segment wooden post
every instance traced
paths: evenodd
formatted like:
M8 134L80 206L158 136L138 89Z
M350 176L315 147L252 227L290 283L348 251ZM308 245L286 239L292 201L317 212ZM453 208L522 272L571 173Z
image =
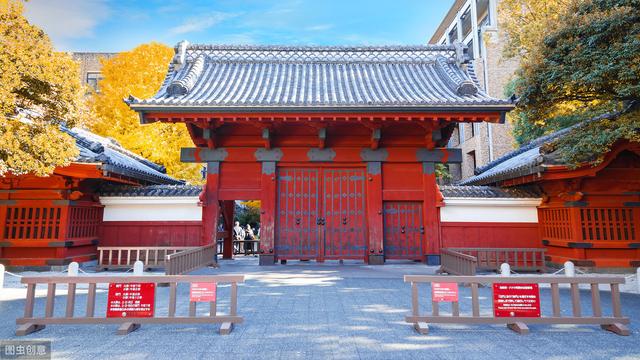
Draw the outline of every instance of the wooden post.
M220 162L207 162L207 169L206 184L201 197L203 206L202 216L203 232L201 245L204 245L216 242L218 220L220 213L220 207L218 199L219 173Z
M232 200L228 201L223 201L222 211L225 224L225 234L223 242L223 259L231 259L233 256L233 233L234 219L235 201ZM217 243L217 237L216 239L216 245Z
M384 264L383 243L383 218L382 211L383 207L382 188L382 162L367 162L367 179L366 183L367 203L368 245L368 263L374 265L380 265Z
M261 225L260 234L260 255L259 265L271 265L275 264L277 254L275 252L275 225L277 181L276 180L277 175L276 170L276 162L272 161L267 161L262 163L261 181L261 209L260 221Z
M439 223L439 212L437 206L438 200L438 189L436 181L435 166L435 162L423 162L423 179L424 201L424 212L425 240L423 243L423 252L425 256L425 262L428 264L439 265L440 238Z

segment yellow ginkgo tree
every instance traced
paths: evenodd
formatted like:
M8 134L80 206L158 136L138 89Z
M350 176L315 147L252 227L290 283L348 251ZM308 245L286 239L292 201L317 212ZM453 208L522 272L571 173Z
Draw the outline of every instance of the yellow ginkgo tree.
M103 78L99 83L100 92L92 94L89 100L92 111L96 118L90 129L100 135L113 138L126 148L150 160L165 166L169 175L195 183L202 183L201 165L181 163L179 158L180 148L194 146L184 124L174 124L160 123L141 125L138 114L130 109L122 100L130 95L141 98L153 97L161 85L173 54L173 49L163 44L153 42L141 45L130 51L122 52L113 57L101 60Z
M21 2L10 0L0 2L0 176L10 173L16 175L31 173L41 176L50 175L57 166L66 166L77 157L78 151L72 138L59 130L59 125L73 126L83 121L86 117L83 105L84 88L78 76L79 67L68 54L54 51L49 37L39 28L30 24L23 15L23 6Z

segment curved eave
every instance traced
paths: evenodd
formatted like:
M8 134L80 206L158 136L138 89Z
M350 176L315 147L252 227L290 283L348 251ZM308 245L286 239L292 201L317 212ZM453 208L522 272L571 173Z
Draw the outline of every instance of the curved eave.
M62 167L55 167L53 174L57 175L70 177L80 179L98 179L102 177L102 172L100 168L101 163L86 163L72 162L70 165Z
M405 112L470 112L475 111L496 112L505 113L514 109L515 104L455 104L433 105L381 106L376 105L362 106L325 106L321 105L307 106L235 106L231 107L227 106L215 106L205 105L201 106L191 105L159 105L129 104L131 109L142 114L146 112L167 112L178 113L182 112L197 113L293 113L298 112L311 113L334 112L341 113L384 112L394 113Z

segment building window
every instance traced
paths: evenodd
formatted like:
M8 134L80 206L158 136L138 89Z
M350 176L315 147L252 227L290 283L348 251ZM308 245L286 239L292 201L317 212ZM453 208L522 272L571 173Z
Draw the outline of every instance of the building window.
M86 84L89 86L97 92L99 92L98 83L103 77L102 76L100 72L87 72L86 79Z
M489 1L490 0L476 0L477 18L478 28L482 28L482 26L487 26L490 24Z
M452 44L458 40L457 27L458 26L454 26L448 34L448 40L449 44Z
M465 49L465 53L469 59L474 59L474 43L471 39L467 45L467 48Z
M476 167L476 156L475 151L470 151L467 155L468 161L474 171L475 171Z
M471 135L473 137L480 134L480 123L474 122L473 124L472 122Z
M470 9L468 9L460 18L460 20L462 28L462 36L463 40L465 38L471 33L472 29L472 22Z
M460 123L457 126L458 130L459 144L461 144L466 140L465 137L464 128L464 124Z

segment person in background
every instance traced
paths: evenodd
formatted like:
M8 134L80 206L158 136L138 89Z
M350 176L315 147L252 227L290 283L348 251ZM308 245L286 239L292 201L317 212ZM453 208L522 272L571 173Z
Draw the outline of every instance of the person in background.
M244 230L240 225L240 224L237 220L234 224L233 231L233 250L234 254L238 254L240 252L240 248L239 243L235 242L237 241L241 241L245 239L245 234Z
M248 225L247 223L246 227L246 231L245 229L246 235L249 239L250 240L255 240L255 235L253 230L249 223Z

